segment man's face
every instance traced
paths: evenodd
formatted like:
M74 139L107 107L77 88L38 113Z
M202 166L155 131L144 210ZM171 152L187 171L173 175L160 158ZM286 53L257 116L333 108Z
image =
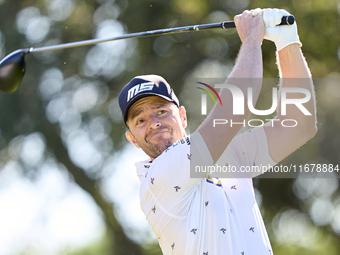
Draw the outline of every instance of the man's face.
M186 122L186 113L184 107L179 108L174 104L165 100L157 96L149 96L141 99L132 105L128 112L127 123L129 129L126 133L127 139L139 148L141 148L152 160L159 156L163 151L174 143L186 136L185 132Z

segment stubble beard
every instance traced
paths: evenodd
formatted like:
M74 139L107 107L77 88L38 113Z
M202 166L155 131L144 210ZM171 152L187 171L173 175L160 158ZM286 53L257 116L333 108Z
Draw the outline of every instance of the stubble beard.
M181 138L179 134L175 135L174 130L170 127L166 127L154 133L162 132L162 130L166 130L170 133L170 137L166 139L162 139L161 141L156 144L152 143L148 138L149 136L153 134L153 133L147 135L144 140L145 144L141 147L145 153L149 156L154 159L161 155L165 150L176 142L181 139Z
M164 151L174 143L176 142L176 138L175 140L173 137L165 140L164 141L164 142L156 144L148 143L148 150L147 154L152 158L156 158L164 152L162 151Z

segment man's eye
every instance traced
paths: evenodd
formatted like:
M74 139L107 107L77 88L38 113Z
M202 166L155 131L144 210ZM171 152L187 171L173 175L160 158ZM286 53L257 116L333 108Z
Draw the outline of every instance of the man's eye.
M139 119L138 121L137 119L136 125L142 124L144 121L144 119Z
M160 110L159 112L158 110L158 115L160 115L166 113L166 110Z

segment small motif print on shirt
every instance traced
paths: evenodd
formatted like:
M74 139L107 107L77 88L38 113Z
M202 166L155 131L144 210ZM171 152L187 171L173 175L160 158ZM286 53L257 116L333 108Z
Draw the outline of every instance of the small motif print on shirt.
M195 235L196 235L197 229L193 229L189 232L191 232Z

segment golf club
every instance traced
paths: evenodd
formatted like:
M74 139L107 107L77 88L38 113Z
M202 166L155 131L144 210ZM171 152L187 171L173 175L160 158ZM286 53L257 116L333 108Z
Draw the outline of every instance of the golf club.
M134 38L139 38L159 35L180 33L213 29L220 29L235 28L235 23L231 21L226 22L206 24L171 28L148 31L128 34L115 37L99 39L94 39L82 41L35 48L31 47L31 48L17 50L6 56L0 63L0 91L7 93L11 93L17 90L24 76L26 67L25 60L25 56L30 53L35 53L56 50L76 47L96 44L104 42ZM292 25L295 21L294 16L290 15L291 16L283 16L280 25Z

